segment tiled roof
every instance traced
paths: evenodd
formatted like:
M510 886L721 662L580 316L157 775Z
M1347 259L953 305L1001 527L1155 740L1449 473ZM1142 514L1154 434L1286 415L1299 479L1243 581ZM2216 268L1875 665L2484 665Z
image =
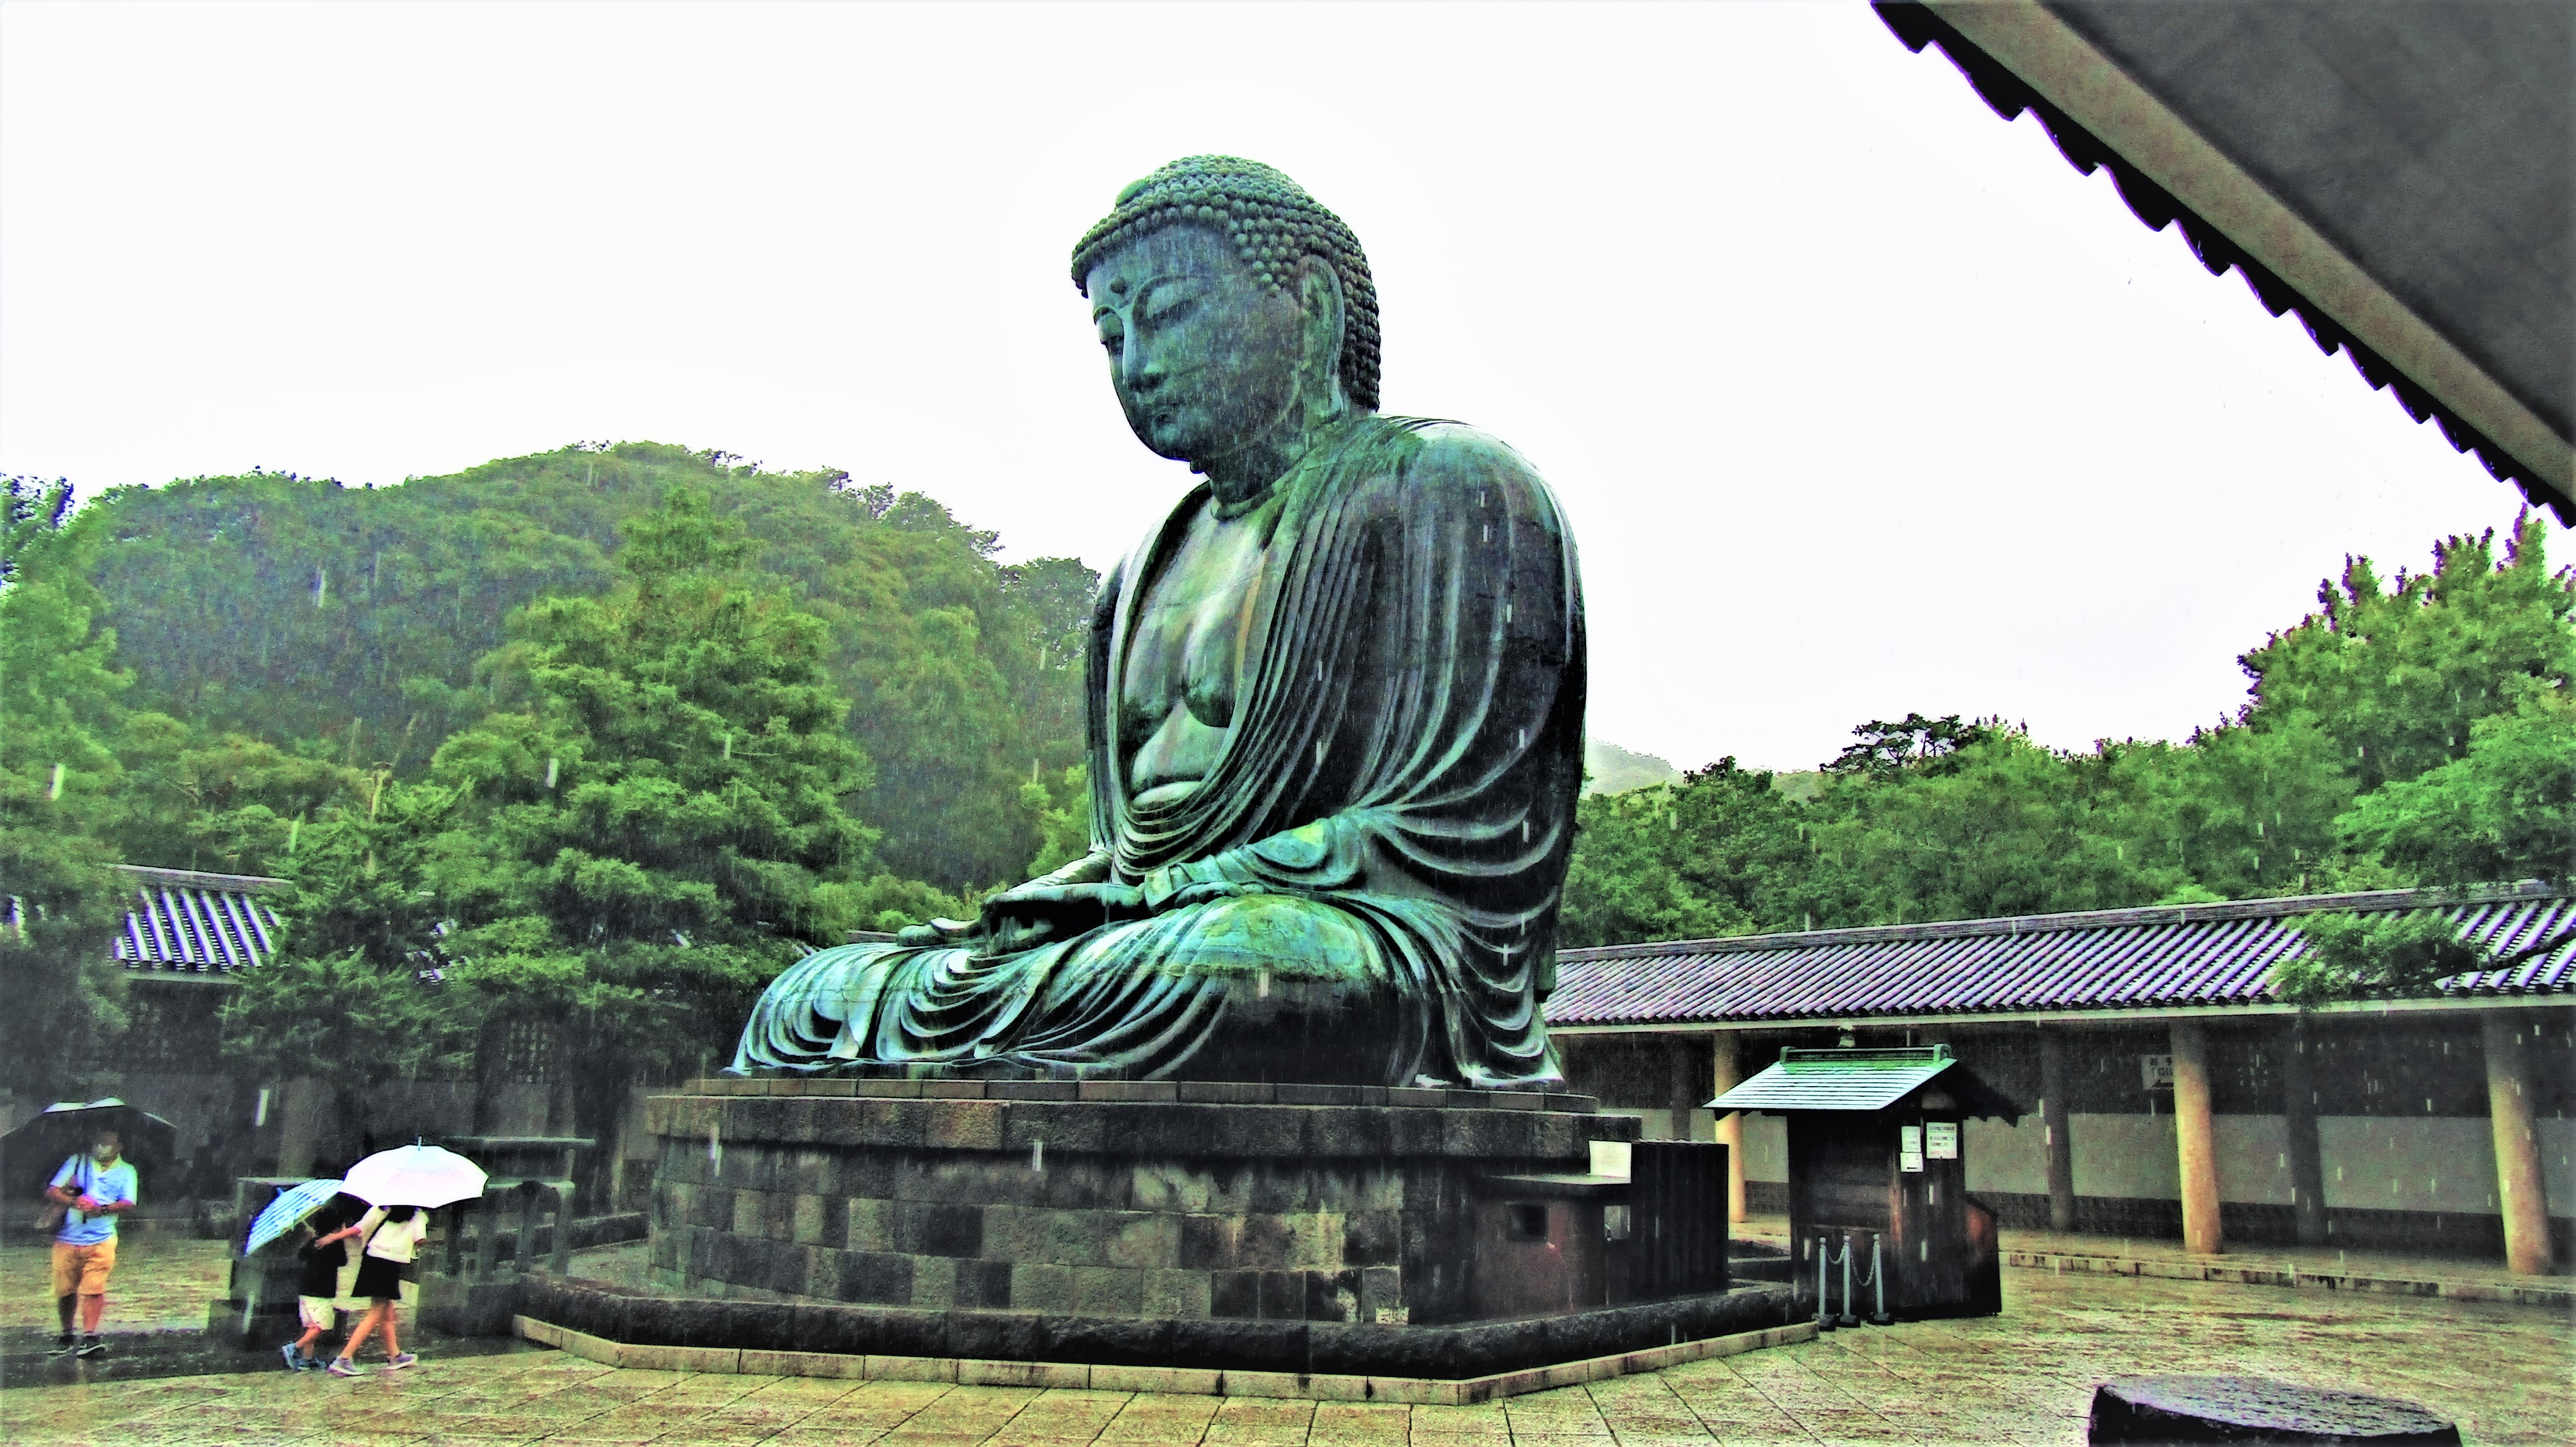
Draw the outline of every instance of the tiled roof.
M1564 951L1546 1014L1552 1026L1737 1022L2270 1004L2270 968L2305 945L2290 918L2314 912L2443 909L2460 923L2464 937L2489 948L2496 968L2440 982L2443 996L2576 994L2576 894L2537 883L2466 891L2388 891L1768 935Z
M1789 1050L1777 1061L1708 1103L1711 1108L1731 1110L1819 1109L1879 1111L1956 1064L1945 1045L1899 1049Z
M281 932L281 920L256 897L285 883L279 879L126 866L119 866L137 880L136 901L114 946L113 955L137 972L218 976L255 966L271 953Z

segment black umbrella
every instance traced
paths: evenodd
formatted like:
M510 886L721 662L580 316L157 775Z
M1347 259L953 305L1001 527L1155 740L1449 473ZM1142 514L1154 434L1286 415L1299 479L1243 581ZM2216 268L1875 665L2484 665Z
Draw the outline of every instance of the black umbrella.
M122 1158L135 1164L142 1190L151 1190L154 1172L178 1165L176 1127L169 1121L114 1098L86 1103L57 1103L0 1138L0 1175L13 1205L38 1203L54 1175L69 1157L87 1154L98 1132L112 1128L120 1134Z

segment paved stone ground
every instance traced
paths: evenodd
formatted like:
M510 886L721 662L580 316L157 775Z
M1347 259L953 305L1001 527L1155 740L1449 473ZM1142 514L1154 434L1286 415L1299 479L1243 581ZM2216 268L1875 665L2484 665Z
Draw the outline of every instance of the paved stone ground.
M550 1352L444 1361L352 1382L283 1373L21 1388L0 1392L0 1438L9 1442L139 1447L252 1442L288 1444L457 1443L766 1443L778 1447L879 1443L884 1447L1055 1447L1206 1443L1210 1447L1336 1447L1361 1443L1435 1447L1675 1447L1682 1443L2078 1443L2093 1384L2107 1375L2151 1371L2234 1371L2413 1398L2456 1418L2471 1443L2567 1443L2576 1432L2576 1323L2535 1308L2149 1279L2112 1279L2008 1270L2001 1318L1837 1332L1810 1343L1472 1408L1407 1407L684 1374L608 1369Z
M225 1294L229 1262L229 1243L157 1232L130 1234L120 1241L117 1266L109 1281L109 1310L101 1326L108 1332L204 1327L209 1301ZM57 1318L50 1294L50 1246L39 1243L0 1247L0 1330L33 1329L53 1332Z

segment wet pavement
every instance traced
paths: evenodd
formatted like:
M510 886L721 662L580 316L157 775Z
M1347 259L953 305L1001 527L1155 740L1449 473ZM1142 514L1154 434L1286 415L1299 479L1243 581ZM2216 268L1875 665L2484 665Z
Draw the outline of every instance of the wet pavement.
M2170 1371L2236 1372L2408 1398L2455 1418L2471 1443L2565 1443L2576 1433L2576 1327L2565 1314L2533 1307L2011 1269L2003 1317L1832 1332L1816 1341L1465 1409L624 1371L541 1351L464 1359L426 1355L419 1368L349 1381L285 1372L36 1386L0 1392L0 1437L14 1444L417 1443L767 1443L782 1447L880 1443L887 1447L990 1447L1208 1443L1212 1447L1330 1447L1368 1442L1427 1447L1662 1447L1683 1443L2079 1443L2093 1384L2110 1375ZM84 1370L68 1363L51 1370L69 1380Z

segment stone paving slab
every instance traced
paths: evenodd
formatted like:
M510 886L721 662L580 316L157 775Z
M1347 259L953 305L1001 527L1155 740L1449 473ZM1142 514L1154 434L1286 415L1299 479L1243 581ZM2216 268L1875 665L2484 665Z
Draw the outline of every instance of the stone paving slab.
M2467 1301L2508 1302L2566 1312L2576 1309L2576 1277L2515 1275L2498 1260L2264 1245L2238 1247L2217 1255L2186 1252L2179 1241L2006 1227L1997 1234L2005 1266L2340 1291L2444 1297ZM1785 1248L1788 1222L1781 1216L1754 1216L1732 1228L1734 1236Z
M2285 1291L2259 1286L2019 1271L2006 1273L2004 1316L1833 1332L1814 1341L1472 1406L1402 1406L1019 1387L702 1374L600 1366L552 1352L425 1362L417 1369L350 1381L287 1373L31 1387L0 1392L0 1441L140 1447L227 1443L323 1444L760 1443L772 1447L1359 1447L1667 1447L1713 1443L2081 1443L2092 1386L2107 1376L2158 1371L2236 1372L2413 1399L2456 1419L2472 1444L2565 1444L2576 1417L2576 1325L2563 1314L2486 1303Z

